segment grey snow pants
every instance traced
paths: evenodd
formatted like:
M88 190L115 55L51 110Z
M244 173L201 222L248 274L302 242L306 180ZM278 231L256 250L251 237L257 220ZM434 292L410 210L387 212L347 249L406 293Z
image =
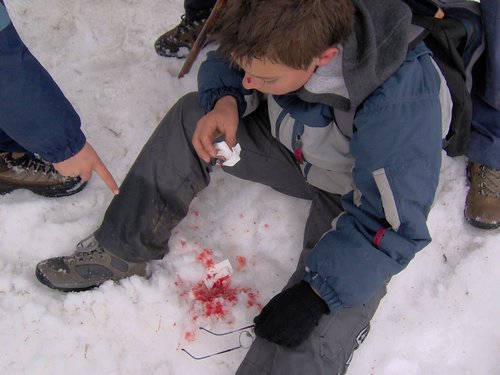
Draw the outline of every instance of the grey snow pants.
M147 261L163 258L167 250L171 230L186 216L191 200L209 184L211 167L198 158L191 143L192 136L198 120L204 115L194 92L180 99L165 116L137 158L120 187L121 193L114 197L95 236L101 245L109 251L129 261ZM258 110L242 120L238 129L237 140L242 147L241 160L233 167L222 169L226 172L247 180L262 183L291 196L312 200L304 235L304 245L296 270L288 282L289 287L301 280L304 273L304 260L325 231L331 228L331 221L343 211L339 196L319 190L307 184L292 154L271 135L266 105L262 105ZM352 353L366 335L372 317L385 291L384 287L365 305L354 308L342 308L331 315L324 315L310 337L297 348L288 349L257 337L237 371L237 375L248 375L341 374L345 372Z

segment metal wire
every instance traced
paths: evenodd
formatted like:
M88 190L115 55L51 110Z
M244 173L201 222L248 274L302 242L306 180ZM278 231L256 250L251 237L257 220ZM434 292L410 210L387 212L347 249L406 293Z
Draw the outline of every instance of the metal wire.
M199 329L207 332L213 335L218 336L222 336L230 334L236 332L241 331L252 328L256 325L253 324L251 325L250 325L240 328L231 331L220 333L216 333L207 329L203 327L199 327Z
M251 325L244 327L240 328L230 331L226 332L218 333L213 332L203 327L198 328L215 336L222 336L241 331L238 338L239 344L240 345L227 349L214 353L202 356L196 356L194 355L184 348L181 348L181 352L182 350L192 358L196 360L200 360L204 359L229 352L238 349L242 348L246 349L250 347L254 340L256 336L249 329L253 328L255 325Z

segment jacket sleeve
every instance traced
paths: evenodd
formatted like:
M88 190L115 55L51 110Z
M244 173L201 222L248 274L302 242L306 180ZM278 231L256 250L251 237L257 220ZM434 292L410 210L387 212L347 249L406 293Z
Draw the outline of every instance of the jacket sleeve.
M352 307L366 303L375 292L389 281L391 277L405 268L414 255L431 241L426 222L434 198L440 172L442 139L441 128L441 110L439 96L440 79L427 52L409 58L396 73L367 99L355 117L356 131L350 143L351 152L355 159L353 178L356 188L342 197L345 212L334 221L332 230L326 233L316 245L307 259L305 279L320 293L332 311L341 306Z
M236 98L238 105L238 111L241 117L250 113L257 108L259 100L259 94L254 90L246 90L242 85L242 80L244 75L243 71L230 66L229 62L223 58L215 51L212 51L207 54L207 58L201 65L198 74L198 92L200 104L206 113L212 110L217 100L226 95L230 95Z
M80 151L86 142L85 137L80 128L80 119L78 115L52 78L25 46L11 22L2 1L0 5L0 128L11 138L24 148L50 162L57 162L65 160Z

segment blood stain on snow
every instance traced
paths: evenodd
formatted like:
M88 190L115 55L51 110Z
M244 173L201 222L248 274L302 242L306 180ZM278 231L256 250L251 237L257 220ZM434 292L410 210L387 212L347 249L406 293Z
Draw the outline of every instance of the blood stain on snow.
M198 282L190 285L182 280L178 275L175 282L179 296L188 300L190 304L189 313L192 321L195 322L199 319L212 319L228 321L232 321L231 310L239 301L243 302L247 308L257 308L261 310L262 306L258 301L260 294L247 287L233 286L231 276L227 275L215 281L212 287L208 288L202 280ZM212 250L208 248L204 248L201 252L197 254L196 259L206 268L212 267L215 263ZM246 266L247 262L245 257L237 256L238 270Z
M203 318L214 318L219 320L223 320L227 319L231 308L238 303L239 296L245 294L247 298L246 303L247 308L253 307L262 308L262 306L258 301L259 293L253 291L249 288L233 287L231 284L231 280L230 276L226 276L216 281L210 290L203 282L198 282L191 290L194 298L194 302L190 312L194 322L200 317L194 312L198 310Z
M236 270L239 271L243 269L246 265L247 263L247 259L245 257L241 256L236 256L237 266L236 265Z
M208 248L204 248L197 256L197 260L202 263L205 268L213 267L215 263L213 258L213 254L212 250Z
M231 287L231 283L230 276L225 276L216 281L210 289L202 282L198 282L192 289L192 291L195 301L201 305L201 314L205 317L215 317L219 319L225 319L228 312L228 307L233 306L236 304L239 291L237 288Z
M253 292L250 288L246 288L245 292L247 295L247 305L246 303L247 308L254 307L254 306L258 308L259 312L263 307L261 303L257 301L259 297L258 293Z
M191 341L191 342L195 340L195 336L196 336L194 332L190 331L186 331L184 335L184 339L187 341Z

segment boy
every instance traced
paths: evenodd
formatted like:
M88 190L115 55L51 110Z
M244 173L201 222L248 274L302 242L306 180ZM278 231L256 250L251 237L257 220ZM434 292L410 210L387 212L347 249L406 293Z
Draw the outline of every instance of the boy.
M411 12L400 0L277 0L273 1L235 0L227 3L214 31L221 49L210 54L199 70L199 93L185 96L167 114L140 154L106 213L103 223L90 240L81 243L79 252L74 255L49 259L37 264L36 275L47 286L65 291L90 289L108 280L115 280L136 274L146 275L146 262L164 257L171 229L185 216L193 196L209 184L210 160L218 155L213 143L221 135L230 147L241 144L241 160L232 167L222 167L225 171L242 178L266 184L283 193L313 200L305 229L304 244L298 266L284 290L271 299L254 321L257 338L237 372L243 374L336 374L346 372L352 352L368 333L370 320L385 292L385 284L413 258L414 254L430 242L426 219L434 198L441 163L442 123L448 120L449 93L425 46L420 44L408 51ZM352 134L344 135L336 124L335 116L356 109Z

